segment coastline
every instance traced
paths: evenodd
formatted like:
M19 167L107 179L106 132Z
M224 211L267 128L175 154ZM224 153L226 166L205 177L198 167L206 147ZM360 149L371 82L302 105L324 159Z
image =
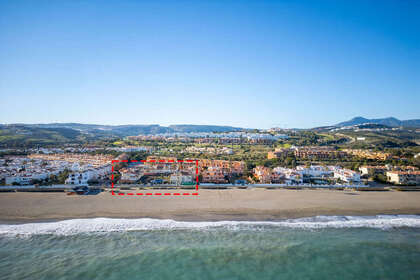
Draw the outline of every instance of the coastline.
M394 191L380 192L366 192L323 190L274 190L257 189L253 190L199 190L199 196L175 197L152 196L148 197L113 196L107 192L91 196L68 196L63 193L0 193L0 223L19 223L102 217L113 218L143 218L170 219L180 221L271 221L304 217L323 216L371 216L375 215L408 214L416 215L420 214L420 192L398 192Z

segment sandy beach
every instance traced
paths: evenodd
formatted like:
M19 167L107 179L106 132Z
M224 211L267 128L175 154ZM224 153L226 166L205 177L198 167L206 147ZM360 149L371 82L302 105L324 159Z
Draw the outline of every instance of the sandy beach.
M113 196L107 192L92 196L68 196L64 193L0 193L0 220L8 222L33 220L51 220L75 218L107 217L134 218L148 217L153 218L164 218L180 220L270 220L321 215L365 215L388 214L420 214L420 192L363 192L320 190L274 190L257 189L253 190L199 190L199 196L150 196L146 197L132 196Z

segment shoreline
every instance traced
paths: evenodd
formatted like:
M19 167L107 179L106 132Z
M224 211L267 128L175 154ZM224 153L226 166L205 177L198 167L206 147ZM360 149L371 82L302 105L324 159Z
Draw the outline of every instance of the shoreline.
M367 192L320 190L199 190L199 196L193 197L169 197L153 196L147 197L113 196L108 192L90 196L68 196L63 193L0 193L0 223L18 223L56 221L71 219L94 218L142 218L169 219L180 221L271 221L324 215L329 216L364 216L405 214L412 215L420 215L420 192Z
M141 219L172 220L178 222L220 222L227 221L250 222L279 222L291 219L310 218L319 216L334 217L332 216L371 217L381 215L387 216L396 215L407 215L420 216L420 212L413 213L410 211L402 213L397 211L396 212L390 211L392 212L384 212L379 213L375 212L369 213L361 212L338 214L334 212L330 214L326 213L310 212L308 213L316 213L318 214L298 215L282 215L284 214L276 215L275 213L255 214L250 215L242 213L238 214L221 214L215 213L207 215L194 216L179 214L159 216L147 215L149 216L100 216L102 215L94 216L82 216L78 217L74 216L65 216L50 218L14 217L10 219L0 219L0 224L7 225L15 225L33 223L50 223L64 221L68 220L83 219L108 218L109 219Z

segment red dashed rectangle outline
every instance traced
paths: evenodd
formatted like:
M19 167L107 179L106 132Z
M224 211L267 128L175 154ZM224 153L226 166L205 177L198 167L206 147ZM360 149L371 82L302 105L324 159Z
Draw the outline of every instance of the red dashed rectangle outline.
M112 168L111 183L111 194L114 196L140 196L144 197L157 196L198 196L198 185L199 181L198 176L198 160L138 160L112 160L111 164ZM114 163L123 162L129 163L134 162L140 162L144 163L148 162L155 163L194 163L195 161L196 184L195 188L196 192L190 193L186 192L168 193L169 192L161 193L140 192L136 193L120 193L120 191L117 195L114 191L114 164Z

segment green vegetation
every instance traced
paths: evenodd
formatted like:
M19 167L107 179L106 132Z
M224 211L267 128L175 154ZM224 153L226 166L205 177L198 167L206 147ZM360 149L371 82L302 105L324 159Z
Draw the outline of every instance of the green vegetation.
M346 136L356 140L358 136L366 139L364 141L360 141L354 140L344 145L347 148L367 149L371 149L379 151L383 151L388 148L407 148L414 147L418 146L417 142L420 140L418 134L415 130L404 129L400 130L371 131L360 131L346 130L339 133Z
M68 178L70 171L67 169L66 169L57 176L58 175L50 175L50 177L45 180L35 180L34 179L33 184L46 185L51 185L64 184L66 179Z
M105 148L91 153L95 154L111 154L116 157L123 153L104 149L109 147L119 147L128 145L149 147L153 149L152 155L161 156L170 156L181 158L216 159L246 162L248 173L257 165L269 167L281 166L286 167L294 167L298 165L311 163L325 165L331 165L338 164L347 168L356 169L363 164L376 165L390 164L395 165L411 165L420 167L420 157L414 158L420 151L418 131L410 129L358 130L348 130L330 131L325 128L309 130L302 130L288 131L289 138L280 140L269 144L251 143L244 141L239 144L222 144L218 142L201 144L192 141L188 142L178 141L170 142L154 140L130 140L114 134L115 130L122 134L135 132L139 130L151 132L156 131L162 132L163 127L155 126L122 126L114 127L73 124L67 124L69 127L34 125L0 125L0 149L11 149L16 148L21 149L41 147L79 147L88 146L101 147ZM288 148L292 146L332 146L338 149L367 149L389 153L393 155L391 159L385 161L364 159L348 156L343 158L318 160L307 160L297 159L291 154L278 159L267 159L267 153L277 148ZM186 152L186 148L191 146L202 148L212 148L219 150L226 147L232 150L232 154L222 154L204 152L198 153ZM177 131L194 130L198 131L217 128L210 126L172 126L163 130ZM144 159L150 154L146 153L128 153L129 159L138 160ZM6 154L13 155L24 155L26 151L0 151L0 157ZM232 129L228 127L219 127L219 132ZM361 136L366 139L362 141L355 140ZM53 181L61 181L53 177Z
M374 181L380 183L384 184L387 183L387 179L385 175L381 174L376 174L373 178Z
M10 125L6 126L0 126L0 148L32 148L41 146L42 147L55 147L67 144L85 144L94 142L101 139L109 139L110 137L105 137L98 135L84 134L76 130L68 128L42 128L23 125Z

